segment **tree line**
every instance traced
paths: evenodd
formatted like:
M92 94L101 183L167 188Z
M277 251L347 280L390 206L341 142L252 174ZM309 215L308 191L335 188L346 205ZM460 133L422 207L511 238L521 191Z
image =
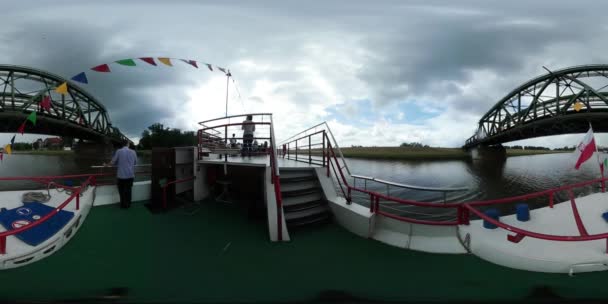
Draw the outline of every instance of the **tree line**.
M145 130L143 132L137 148L140 149L147 150L156 147L172 147L195 146L199 143L195 131L183 131L177 128L169 128L160 123L154 123Z

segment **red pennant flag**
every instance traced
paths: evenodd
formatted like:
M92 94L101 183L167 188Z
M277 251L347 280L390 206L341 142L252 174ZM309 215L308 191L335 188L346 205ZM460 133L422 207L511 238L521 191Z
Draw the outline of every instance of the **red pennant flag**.
M195 60L191 60L181 59L180 60L191 65L196 68L198 68L197 63Z
M0 161L4 160L3 159L3 152L0 152Z
M108 65L106 64L102 64L92 68L90 69L99 72L110 72L110 69Z
M49 96L44 96L41 101L40 103L40 107L44 110L48 110L46 111L50 112L51 106L51 100Z
M20 126L18 130L18 132L22 134L23 135L25 127L27 120L23 122Z
M153 58L151 57L141 57L143 58L138 58L141 60L145 62L154 66L156 66L157 65Z

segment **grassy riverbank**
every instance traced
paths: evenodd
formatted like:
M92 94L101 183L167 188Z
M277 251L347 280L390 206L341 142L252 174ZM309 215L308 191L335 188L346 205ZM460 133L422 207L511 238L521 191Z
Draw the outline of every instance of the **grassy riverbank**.
M343 148L341 149L345 157L372 159L427 160L460 160L467 159L470 157L467 152L459 148L422 148L400 147L358 147L356 148ZM521 150L507 149L507 156L518 156L556 153L560 153L563 151L537 150Z

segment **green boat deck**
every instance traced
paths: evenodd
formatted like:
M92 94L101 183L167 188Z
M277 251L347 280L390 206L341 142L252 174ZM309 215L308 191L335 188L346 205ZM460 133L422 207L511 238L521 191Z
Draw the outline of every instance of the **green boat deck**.
M141 203L135 203L130 210L123 210L114 205L93 208L81 229L67 245L55 254L32 265L0 272L0 301L14 301L98 299L113 289L122 288L123 300L131 302L245 302L326 301L338 298L374 301L475 301L535 299L531 294L550 293L570 299L587 299L608 298L608 289L603 285L608 273L588 273L572 277L562 274L533 273L501 267L468 255L440 255L404 250L359 237L334 224L299 229L291 233L292 241L287 243L272 243L268 240L267 225L264 219L251 219L245 209L235 205L204 201L196 214L188 215L186 208L178 208L163 214L153 214Z

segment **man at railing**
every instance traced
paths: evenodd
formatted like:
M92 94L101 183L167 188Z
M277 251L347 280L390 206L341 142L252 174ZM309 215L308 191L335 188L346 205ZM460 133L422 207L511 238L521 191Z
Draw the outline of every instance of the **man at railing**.
M247 115L246 120L243 121L242 126L242 130L244 130L243 135L243 153L247 153L248 156L250 156L252 151L252 144L254 136L255 126L255 125L252 121L252 115Z
M135 166L137 161L136 152L129 148L129 141L125 140L122 148L116 151L111 161L111 165L117 166L117 185L120 198L121 208L130 208L132 188L134 179Z

